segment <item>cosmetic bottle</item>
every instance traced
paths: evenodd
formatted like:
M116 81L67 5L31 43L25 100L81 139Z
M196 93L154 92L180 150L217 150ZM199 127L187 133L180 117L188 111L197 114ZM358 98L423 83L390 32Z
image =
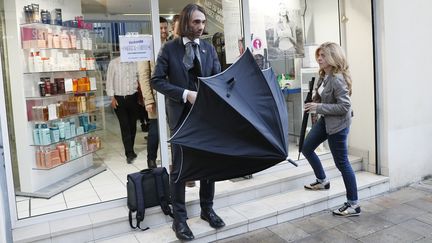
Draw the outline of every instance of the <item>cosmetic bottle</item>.
M34 145L40 145L41 143L40 139L39 124L35 124L33 130L33 139Z

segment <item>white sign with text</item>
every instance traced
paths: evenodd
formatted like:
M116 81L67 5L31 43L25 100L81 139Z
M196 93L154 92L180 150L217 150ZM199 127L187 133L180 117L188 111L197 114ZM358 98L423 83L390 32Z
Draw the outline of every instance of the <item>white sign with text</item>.
M119 35L120 53L121 62L129 62L148 61L153 60L153 50L152 35L124 35L120 36Z

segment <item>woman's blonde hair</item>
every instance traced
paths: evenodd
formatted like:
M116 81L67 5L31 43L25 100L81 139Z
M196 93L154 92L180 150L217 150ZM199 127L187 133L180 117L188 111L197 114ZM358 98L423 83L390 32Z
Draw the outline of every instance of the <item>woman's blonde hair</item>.
M316 49L315 56L318 60L320 50L323 52L325 61L332 67L332 73L341 73L343 76L348 87L349 95L353 94L352 93L352 81L351 76L349 70L349 66L346 59L345 55L342 49L338 44L331 42L326 42L321 44L317 50ZM319 72L320 77L324 77L325 73L323 69L320 69Z

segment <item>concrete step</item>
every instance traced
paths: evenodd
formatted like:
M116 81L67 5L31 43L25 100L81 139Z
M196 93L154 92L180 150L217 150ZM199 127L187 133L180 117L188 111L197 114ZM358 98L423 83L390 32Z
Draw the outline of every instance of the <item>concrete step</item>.
M338 177L331 180L331 189L327 191L307 191L303 189L294 190L254 200L247 202L218 209L217 212L224 220L226 224L224 228L217 230L212 228L204 221L197 217L189 218L188 223L195 236L194 242L209 242L223 239L288 221L320 211L340 206L346 201L345 190L342 178ZM136 231L110 238L94 241L99 243L118 242L179 242L176 238L171 228L171 224L168 223L159 227L152 228L149 230L140 232ZM366 172L357 172L357 178L359 197L363 200L376 195L389 191L389 181L387 177L379 176Z
M314 176L311 168L305 160L299 160L299 167L294 167L288 163L282 163L254 175L252 179L238 181L236 182L228 181L216 182L215 204L214 207L219 214L219 208L224 210L233 206L258 200L272 196L276 196L294 192L298 190L303 191L303 185L314 181ZM77 237L85 242L86 241L96 240L132 231L129 226L127 217L128 211L126 206L119 207L74 217L66 220L56 221L15 229L13 233L15 242L31 242L37 240L47 240L47 242L63 242L70 237ZM160 207L154 207L146 210L145 220L141 225L156 228L170 224L171 218L165 215L161 212ZM193 188L187 188L186 193L188 216L192 219L199 215L200 210L199 203L199 182L198 186ZM330 155L321 159L327 175L331 179L340 175ZM362 167L362 158L349 156L354 170L359 171ZM123 199L125 206L127 201Z

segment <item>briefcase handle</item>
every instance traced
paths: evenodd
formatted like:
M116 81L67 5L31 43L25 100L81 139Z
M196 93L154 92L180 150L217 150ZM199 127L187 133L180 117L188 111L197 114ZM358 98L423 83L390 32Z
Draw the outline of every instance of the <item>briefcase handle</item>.
M150 168L146 169L144 169L139 172L142 174L151 173L152 171L152 169Z

